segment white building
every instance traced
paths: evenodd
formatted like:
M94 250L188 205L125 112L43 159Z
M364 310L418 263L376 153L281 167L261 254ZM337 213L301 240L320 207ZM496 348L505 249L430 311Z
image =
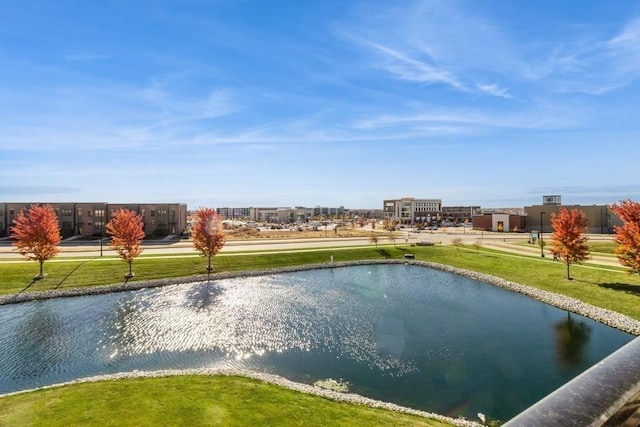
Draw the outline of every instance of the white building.
M442 199L418 199L407 197L406 198L385 200L383 202L383 213L384 217L392 221L397 221L401 223L410 225L419 222L424 222L428 223L441 219L442 211Z

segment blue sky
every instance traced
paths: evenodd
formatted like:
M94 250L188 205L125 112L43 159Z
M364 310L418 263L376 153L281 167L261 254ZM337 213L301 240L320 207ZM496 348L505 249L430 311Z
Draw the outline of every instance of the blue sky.
M186 202L190 206L344 206L350 208L381 208L383 199L400 197L441 198L446 206L518 207L540 203L544 194L561 194L565 204L613 203L626 198L640 200L638 165L640 157L640 4L635 1L401 1L191 0L85 1L7 0L0 9L0 201Z

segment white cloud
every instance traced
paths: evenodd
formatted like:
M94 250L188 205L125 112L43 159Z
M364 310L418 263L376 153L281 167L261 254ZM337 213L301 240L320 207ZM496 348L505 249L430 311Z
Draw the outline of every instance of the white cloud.
M87 62L99 60L105 60L110 59L110 56L105 54L93 52L85 51L78 51L80 52L75 52L65 55L65 60L73 62Z
M502 88L495 84L476 84L477 88L481 91L487 94L494 96L510 99L512 96L506 88Z

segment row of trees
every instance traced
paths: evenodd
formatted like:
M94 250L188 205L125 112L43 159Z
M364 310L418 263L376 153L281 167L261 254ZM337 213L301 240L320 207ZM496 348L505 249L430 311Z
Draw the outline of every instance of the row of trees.
M39 262L39 274L35 276L36 280L44 278L43 268L44 262L53 258L60 252L59 246L61 239L57 216L54 209L49 205L33 205L27 210L21 211L13 224L11 231L11 237L15 239L14 245L19 253L28 258ZM124 262L128 262L129 270L125 278L133 277L132 265L133 261L143 250L141 244L145 236L142 217L131 210L117 210L106 226L106 232L110 237L110 245ZM213 208L199 208L196 213L196 222L192 232L194 246L208 260L207 271L210 275L212 268L212 259L222 248L226 240L221 220Z
M35 279L43 279L43 263L58 254L61 238L56 213L50 205L32 205L28 210L20 212L12 228L11 237L16 239L15 245L20 253L28 258L39 262L40 270ZM567 278L570 279L570 266L588 259L589 255L588 239L586 234L588 224L584 212L577 210L569 210L562 208L557 214L553 214L551 223L553 228L551 253L567 265ZM623 266L628 267L630 273L640 274L640 203L626 200L614 205L610 208L622 219L623 225L615 227L615 241L618 245L614 252ZM110 238L110 245L129 266L129 271L125 277L133 277L132 266L133 261L142 251L141 243L144 237L142 217L130 210L117 210L106 227L106 231ZM226 239L221 220L213 208L199 208L196 212L196 222L192 231L194 246L207 260L207 271L210 275L212 269L212 259L224 246ZM391 240L397 224L386 220L384 227L389 233Z

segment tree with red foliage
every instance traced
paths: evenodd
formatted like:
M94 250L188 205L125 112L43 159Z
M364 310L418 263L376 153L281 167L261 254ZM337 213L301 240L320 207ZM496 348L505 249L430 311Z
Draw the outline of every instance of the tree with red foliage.
M128 279L134 276L132 269L132 263L135 258L142 253L141 243L145 235L143 229L144 225L141 216L130 210L121 209L116 211L111 219L106 226L106 232L111 237L110 241L110 245L117 253L122 260L128 263L129 267L129 271L124 277Z
M614 241L619 245L614 251L622 265L629 268L629 273L633 273L640 274L640 203L627 199L618 204L611 205L611 209L623 222L623 226L616 226L614 230L615 236Z
M202 207L197 209L196 214L196 221L192 230L193 241L195 247L203 256L208 258L207 272L210 274L213 268L211 262L212 257L216 255L222 248L226 240L226 236L223 229L223 225L220 217L213 208L206 208Z
M12 244L17 247L18 252L29 259L38 261L40 265L40 270L39 275L34 278L37 280L44 278L43 269L44 262L52 258L60 252L59 246L61 239L57 216L54 209L49 205L33 205L26 211L20 211L16 219L12 228L11 237L18 240Z
M589 247L587 243L588 238L585 234L588 229L588 222L583 211L577 209L569 210L565 208L561 208L558 213L551 215L551 224L554 231L551 236L552 242L552 246L551 251L554 256L554 261L556 257L565 262L567 269L567 279L570 280L570 264L579 263L589 258Z

